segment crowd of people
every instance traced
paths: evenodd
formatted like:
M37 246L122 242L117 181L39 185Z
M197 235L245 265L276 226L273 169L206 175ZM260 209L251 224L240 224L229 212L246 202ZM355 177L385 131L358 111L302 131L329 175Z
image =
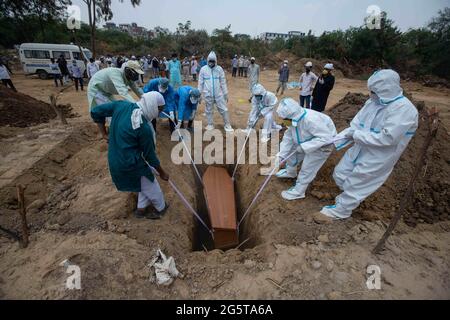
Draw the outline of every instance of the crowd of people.
M289 77L288 61L284 62L279 71L279 86L276 93L269 92L260 82L259 76L260 68L252 57L247 71L252 107L245 132L250 133L260 119L264 120L261 137L262 143L270 141L272 131L285 129L279 152L276 157L277 177L281 179L296 179L295 185L280 194L287 202L306 198L306 190L333 151L351 146L334 170L333 177L342 192L336 199L335 204L323 208L312 216L317 223L328 223L350 217L354 209L386 181L418 127L418 112L414 105L404 96L400 83L400 77L394 70L381 70L373 74L367 82L371 97L345 130L338 133L331 118L323 113L329 93L334 84L333 65L326 64L321 75L317 77L312 71L312 63L308 62L299 80L300 96L298 101L291 98L283 98L279 103L277 96L279 89L282 95ZM98 71L91 79L88 89L91 116L105 139L109 140L109 164L112 178L119 191L139 192L138 206L134 216L140 218L160 219L168 207L155 175L164 180L170 179L167 172L162 168L156 153L156 120L163 118L169 119L171 132L181 128L191 129L200 100L204 99L207 122L206 130L215 129L213 115L215 107L222 117L225 131L233 132L227 107L229 95L224 69L219 65L216 53L211 52L198 73L198 87L181 86L181 76L188 73L186 58L181 63L174 54L168 68L169 78L161 77L150 80L142 90L136 84L145 72L138 60L133 59L124 63L121 68L110 68ZM127 93L130 87L139 98L137 102ZM128 101L116 101L111 97L118 94ZM275 121L275 112L282 121L283 127ZM105 127L109 119L109 133Z
M360 203L382 186L392 172L395 165L413 137L418 127L418 111L408 98L403 95L399 73L389 69L376 71L367 81L370 97L346 129L338 133L332 119L324 113L328 97L335 83L332 64L325 64L319 77L312 72L313 64L309 61L299 79L299 99L285 98L278 102L279 91L283 95L288 84L290 74L288 61L284 61L278 72L279 84L275 93L268 91L260 81L260 67L252 57L246 71L237 75L248 78L251 107L245 131L248 135L255 128L259 120L263 119L263 129L260 136L262 143L268 143L274 131L285 129L275 164L279 169L275 176L281 179L296 179L296 184L281 193L283 199L293 201L305 198L307 188L334 150L350 147L334 170L333 178L342 192L336 199L334 205L327 206L313 215L316 223L326 223L349 218ZM222 117L225 132L233 133L228 109L229 95L225 71L219 64L215 53L211 52L206 59L184 58L181 62L174 53L169 61L152 57L103 57L96 61L92 58L86 67L89 80L87 91L90 115L109 144L108 158L111 176L118 190L128 192L139 192L139 199L135 216L141 218L160 219L168 207L155 175L166 181L170 178L159 162L156 151L156 126L158 119L168 119L170 132L183 128L191 131L199 103L204 100L207 123L206 130L215 129L213 114L216 108ZM57 61L51 59L51 67L55 70L54 85L62 84L73 78L76 90L84 90L83 76L76 62L69 63L61 56ZM0 76L3 83L15 90L10 78L11 70L0 61ZM235 56L231 65L233 74L240 70L239 58L236 71ZM194 87L182 82L198 81ZM129 93L130 89L138 97L138 101ZM282 122L275 121L275 113Z

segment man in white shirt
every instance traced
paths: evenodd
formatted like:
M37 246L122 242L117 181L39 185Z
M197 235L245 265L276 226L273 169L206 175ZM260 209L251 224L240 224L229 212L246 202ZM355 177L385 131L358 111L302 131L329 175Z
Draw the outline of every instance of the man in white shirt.
M99 66L94 59L95 58L90 58L90 62L87 65L87 75L89 79L93 76L94 76L94 74L100 70Z
M307 62L305 65L305 71L300 77L300 81L299 79L300 85L300 106L306 108L310 109L311 107L311 97L315 84L318 79L318 77L312 72L312 68L313 66L312 62Z

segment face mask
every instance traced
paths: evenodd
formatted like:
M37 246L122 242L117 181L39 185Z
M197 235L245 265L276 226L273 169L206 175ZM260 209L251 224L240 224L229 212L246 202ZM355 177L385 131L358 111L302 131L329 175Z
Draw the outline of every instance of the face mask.
M323 70L322 74L324 75L328 75L329 73L329 71L327 70Z
M212 68L215 67L215 62L211 61L209 63L208 61L208 65Z
M190 100L192 104L197 104L198 102L198 98L194 97L190 97Z
M380 100L378 96L375 93L371 92L370 94L370 98L372 101L373 102L377 104L380 104Z
M310 73L311 69L307 68L306 71L306 73Z
M251 61L251 64L255 64L255 61Z
M291 127L292 125L292 119L284 119L283 121L283 125L286 127Z
M165 88L162 88L162 86L158 86L158 91L163 94L164 93L167 91L167 88L163 89Z
M125 75L128 80L133 82L138 80L139 78L139 74L134 70L130 68L125 68Z

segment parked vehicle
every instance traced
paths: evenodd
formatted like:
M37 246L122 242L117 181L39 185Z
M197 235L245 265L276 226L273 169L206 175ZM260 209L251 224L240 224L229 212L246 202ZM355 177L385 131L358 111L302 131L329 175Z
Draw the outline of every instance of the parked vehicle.
M77 60L77 63L84 74L86 67L83 59L89 60L92 56L90 49L82 48L83 57L80 53L79 47L75 45L36 43L24 43L20 45L19 52L21 62L25 74L37 74L42 79L47 79L51 73L50 62L50 58L58 59L62 53L67 61L67 62L71 64L73 60Z

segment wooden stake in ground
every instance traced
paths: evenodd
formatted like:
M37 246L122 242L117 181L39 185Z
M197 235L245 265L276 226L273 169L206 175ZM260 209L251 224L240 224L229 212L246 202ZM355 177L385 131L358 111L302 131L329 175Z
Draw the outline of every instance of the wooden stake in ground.
M29 234L27 222L26 217L26 213L24 195L24 191L25 187L21 184L17 185L17 194L19 207L19 211L21 219L22 229L22 238L21 245L24 249L25 248L27 247L29 242L28 240Z
M408 185L407 191L404 196L401 200L399 209L394 216L388 228L385 233L376 246L372 251L374 254L378 254L383 250L385 243L399 221L405 210L413 193L415 181L416 181L425 163L426 156L428 148L430 147L437 133L439 121L439 115L436 108L430 109L432 110L427 109L427 115L429 127L428 133L419 156L415 169Z
M54 110L63 125L68 125L68 123L65 117L63 110L57 106L57 98L53 93L50 97L50 104L51 106Z

